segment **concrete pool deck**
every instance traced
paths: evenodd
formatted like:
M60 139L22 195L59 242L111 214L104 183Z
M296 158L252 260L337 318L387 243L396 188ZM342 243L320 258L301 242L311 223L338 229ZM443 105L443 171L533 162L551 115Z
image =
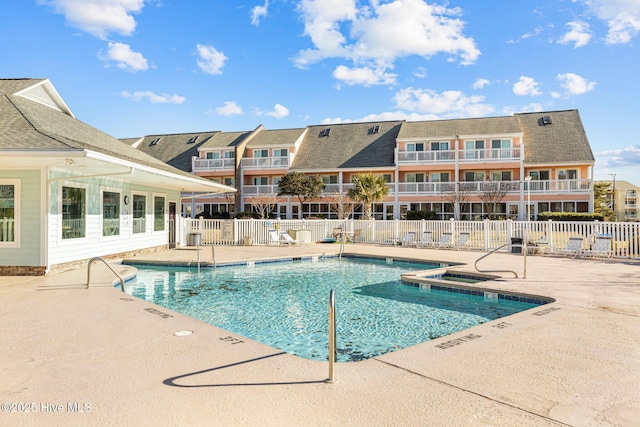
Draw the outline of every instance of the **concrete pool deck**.
M427 425L448 426L477 425L506 426L639 426L640 418L640 263L626 260L605 261L528 256L526 280L503 272L501 280L488 283L487 287L555 298L553 303L373 359L335 365L336 384L323 383L328 374L328 363L299 358L114 290L112 273L100 263L93 264L90 290L86 290L87 267L41 277L0 277L0 426L81 425L232 425ZM217 247L216 262L313 255L338 252L339 244L313 244L302 246ZM470 272L481 252L424 249L347 244L345 252L466 263L463 269ZM506 266L522 275L523 256L500 252L481 262L480 268L490 270ZM195 248L184 248L137 257L141 260L197 261ZM211 249L203 248L200 253L201 262L211 261ZM117 265L117 271L127 274L132 267ZM175 336L178 331L194 331L190 336Z

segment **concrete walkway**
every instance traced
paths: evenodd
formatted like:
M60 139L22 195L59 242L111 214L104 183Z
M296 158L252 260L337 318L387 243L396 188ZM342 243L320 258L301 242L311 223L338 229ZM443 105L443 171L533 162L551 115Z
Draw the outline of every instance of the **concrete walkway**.
M327 363L299 358L125 294L112 287L112 274L102 264L93 265L91 289L85 289L86 269L78 269L39 278L0 277L0 426L59 426L80 425L113 426L204 425L242 426L335 425L364 426L385 425L480 426L640 426L640 264L626 261L601 261L531 256L527 258L527 279L515 279L510 275L484 285L492 288L553 297L556 302L367 361L336 364L336 384L327 384ZM339 245L313 244L305 246L277 247L262 246L217 248L216 262L311 255L336 252ZM454 251L360 245L347 245L347 252L467 263L469 272L480 252ZM481 263L482 269L510 268L522 275L523 256L505 253L493 255ZM197 261L196 250L185 248L138 258L148 260ZM201 261L212 261L210 248L200 250ZM117 270L126 275L134 273L131 267L117 265ZM194 334L179 337L174 333L187 330Z

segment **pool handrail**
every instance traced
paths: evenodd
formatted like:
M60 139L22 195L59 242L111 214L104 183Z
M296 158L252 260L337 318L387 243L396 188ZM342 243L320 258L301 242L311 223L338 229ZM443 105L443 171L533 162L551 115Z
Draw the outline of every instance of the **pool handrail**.
M476 270L481 273L499 273L506 272L514 274L515 278L518 278L518 274L514 271L510 270L480 270L477 266L478 262L483 259L503 248L507 246L524 248L524 273L523 278L526 279L526 261L527 249L526 245L515 243L506 243L490 251L479 258L475 261L474 266Z
M117 276L120 281L121 285L121 290L124 294L125 290L125 282L122 276L101 257L94 257L89 260L88 264L87 275L87 280L86 289L89 289L90 282L91 266L95 261L101 261Z
M331 288L329 295L329 323L328 350L329 372L329 376L326 382L329 383L335 383L334 372L334 364L335 362L337 349L336 348L336 327L335 304L335 291Z

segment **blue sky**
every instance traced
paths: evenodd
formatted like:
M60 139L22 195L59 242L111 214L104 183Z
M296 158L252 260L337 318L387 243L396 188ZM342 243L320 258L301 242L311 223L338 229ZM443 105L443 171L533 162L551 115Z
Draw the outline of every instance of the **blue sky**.
M640 186L640 108L640 0L550 0L524 1L502 0L451 0L443 3L429 0L231 0L3 0L3 24L0 28L0 77L22 77L49 78L78 118L118 138L164 133L252 130L261 123L268 129L283 129L323 123L404 119L418 120L509 115L515 112L579 109L596 158L595 178L626 180Z

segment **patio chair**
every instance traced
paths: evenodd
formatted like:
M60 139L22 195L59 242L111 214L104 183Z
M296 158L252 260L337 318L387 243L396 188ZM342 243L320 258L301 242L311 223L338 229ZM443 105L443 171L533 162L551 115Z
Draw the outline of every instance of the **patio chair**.
M470 236L470 232L461 232L458 237L458 238L453 246L454 249L459 250L467 244Z
M570 237L567 246L564 248L557 249L555 252L560 255L566 255L570 256L574 258L582 254L582 246L585 239L581 236L573 236L575 237Z
M450 232L443 232L441 235L440 240L429 245L430 246L438 248L448 248L452 246L452 233Z
M416 233L414 232L409 232L401 239L396 239L394 240L394 244L398 245L407 246L411 246L415 244L416 244Z
M269 244L277 244L275 245L290 244L286 240L281 237L281 233L280 235L277 230L273 229L269 229ZM290 235L289 238L291 238Z
M612 238L609 236L596 236L595 241L591 249L584 252L585 256L595 257L603 259L612 257Z
M354 233L347 233L346 238L348 242L355 243L359 238L361 233L361 229L356 229L352 232Z
M424 231L422 234L420 239L416 244L417 247L422 247L427 246L433 243L432 236L433 235L432 231Z
M343 229L341 228L334 228L332 234L332 238L336 240L338 240L342 239L343 233Z
M298 241L292 238L288 233L288 232L283 231L281 232L280 233L280 239L286 244L294 244L298 243Z

